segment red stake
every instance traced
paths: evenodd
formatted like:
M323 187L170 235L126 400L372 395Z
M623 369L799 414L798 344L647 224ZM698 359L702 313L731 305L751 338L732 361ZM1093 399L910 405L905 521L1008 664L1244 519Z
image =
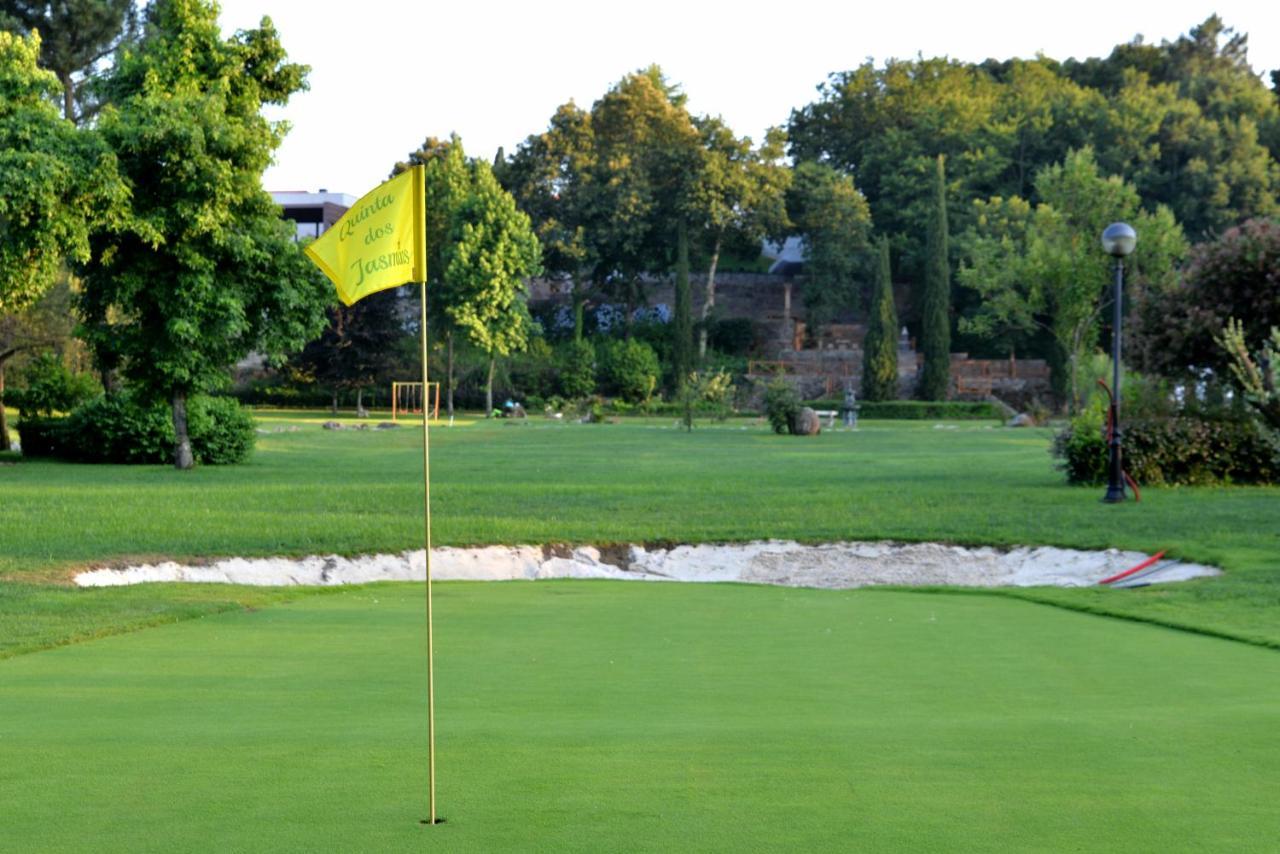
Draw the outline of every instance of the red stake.
M1110 584L1127 577L1147 568L1162 559L1167 550L1161 550L1156 554L1133 567L1100 581L1099 584Z

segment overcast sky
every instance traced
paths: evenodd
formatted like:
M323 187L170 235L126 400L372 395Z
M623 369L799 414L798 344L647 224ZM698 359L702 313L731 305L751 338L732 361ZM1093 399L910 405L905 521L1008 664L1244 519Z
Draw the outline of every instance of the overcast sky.
M1280 68L1280 3L1275 0L1077 2L872 2L801 0L773 3L667 0L621 3L569 0L441 2L397 0L342 4L308 0L223 0L222 24L227 31L254 26L263 14L272 16L291 59L311 65L310 88L272 116L287 118L294 126L263 181L268 190L337 190L359 195L386 178L391 166L428 137L458 133L470 155L492 157L499 145L509 153L527 136L543 130L556 107L571 98L586 108L625 73L657 62L687 92L692 112L721 115L737 133L759 139L765 127L786 122L792 109L810 102L829 73L854 68L865 60L944 55L967 61L1044 54L1058 59L1107 55L1114 45L1141 34L1149 44L1175 39L1216 11L1230 27L1249 35L1250 61L1257 72Z

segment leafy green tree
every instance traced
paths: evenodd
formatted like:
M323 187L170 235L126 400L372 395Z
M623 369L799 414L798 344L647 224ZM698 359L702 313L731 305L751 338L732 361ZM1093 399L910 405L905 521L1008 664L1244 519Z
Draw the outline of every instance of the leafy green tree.
M541 272L540 248L527 215L517 209L513 198L498 183L488 163L478 160L470 162L471 187L458 208L444 257L444 276L455 298L443 307L453 327L465 333L472 344L487 355L486 413L493 412L493 383L496 360L524 348L532 325L527 308L527 278Z
M570 102L558 108L545 132L527 138L512 157L494 171L502 184L512 194L521 210L530 216L542 248L544 269L547 275L569 281L572 289L575 338L582 339L584 325L583 308L592 284L594 244L586 238L595 213L591 204L592 176L595 170L595 143L590 114Z
M1256 356L1250 352L1246 343L1243 325L1240 321L1231 319L1221 333L1217 341L1228 356L1232 375L1237 386L1260 420L1276 437L1280 438L1280 327L1271 327L1269 336Z
M786 191L791 182L791 171L782 164L786 134L779 128L770 128L761 147L754 149L750 137L737 138L720 118L694 118L704 153L700 170L692 189L692 219L699 224L709 261L699 328L697 357L700 362L705 358L708 338L708 322L715 306L715 278L722 250L728 240L757 247L765 237L781 238L789 225L786 208Z
M1076 409L1080 401L1079 373L1083 359L1099 340L1101 315L1112 279L1113 260L1102 251L1098 239L1107 224L1119 220L1130 222L1140 235L1136 251L1126 261L1127 293L1165 293L1176 280L1176 266L1187 250L1181 229L1167 207L1145 212L1135 189L1117 177L1104 177L1090 149L1070 153L1063 163L1042 169L1034 185L1043 202L1033 207L1022 199L994 199L976 206L979 235L969 234L967 256L958 278L963 286L977 291L982 299L980 310L965 320L964 328L1009 348L1041 329L1051 337L1054 349L1050 361L1054 388Z
M135 0L65 0L30 2L26 0L3 0L0 4L0 26L24 33L38 31L41 37L40 63L43 67L55 73L62 91L63 113L66 120L79 123L91 117L98 108L87 89L101 63L124 42L134 37L137 23Z
M357 413L365 416L362 403L363 390L383 378L397 364L406 332L400 308L399 290L393 289L374 293L349 306L336 305L330 308L328 327L289 361L291 368L332 391L332 410L336 415L339 391L355 389L357 393Z
M560 355L560 380L561 390L565 397L571 399L584 398L594 393L596 388L596 350L590 339L578 338L570 341L565 345Z
M50 98L58 86L53 74L38 68L39 36L22 37L0 30L0 315L22 310L52 286L67 261L84 262L90 257L89 221L107 228L116 222L123 189L116 172L115 162L96 134L79 131L59 115Z
M886 237L878 241L878 262L870 306L867 330L863 344L863 367L862 392L864 400L875 401L895 400L898 393L898 354L897 349L898 321L893 292L889 243Z
M808 317L813 326L829 322L837 312L859 308L859 280L871 225L871 215L867 202L849 177L824 164L806 162L797 164L786 198L786 208L793 232L802 238L806 254L804 298Z
M261 189L261 176L286 129L260 115L264 104L280 105L303 86L305 67L288 63L273 25L265 17L259 28L222 38L215 4L203 0L159 0L149 8L139 48L123 50L103 84L108 103L97 124L130 191L122 228L94 233L94 260L87 268L79 307L89 343L109 338L123 359L122 371L142 396L169 401L175 429L174 465L182 470L194 465L187 422L187 399L193 394L227 382L229 366L250 352L278 355L300 347L323 328L326 307L334 298L326 281L303 256L269 195Z
M925 400L945 400L949 394L950 378L951 292L946 177L944 159L940 154L937 159L933 195L934 209L926 231L927 250L922 311L921 347L923 364L918 395Z
M17 362L37 351L56 349L68 340L73 328L70 306L71 296L69 283L63 280L46 292L33 304L19 311L0 314L0 450L10 450L10 442L5 405L6 376L10 362Z

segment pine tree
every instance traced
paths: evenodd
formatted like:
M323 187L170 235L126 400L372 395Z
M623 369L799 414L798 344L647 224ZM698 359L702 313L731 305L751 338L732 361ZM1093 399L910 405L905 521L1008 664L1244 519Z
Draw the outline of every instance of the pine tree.
M863 368L862 395L864 400L875 401L892 400L897 397L898 383L897 334L898 322L893 293L888 238L879 240L879 261L870 308L868 327L863 346Z
M948 255L948 230L946 205L945 168L943 156L939 155L937 161L933 207L927 227L926 264L922 312L921 348L924 362L918 393L920 398L926 400L943 400L947 398L950 381L950 277Z

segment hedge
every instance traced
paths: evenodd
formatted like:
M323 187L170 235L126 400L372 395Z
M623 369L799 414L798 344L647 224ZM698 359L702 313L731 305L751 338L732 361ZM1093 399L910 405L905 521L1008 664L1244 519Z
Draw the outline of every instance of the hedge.
M1122 424L1122 459L1125 470L1141 485L1204 485L1222 483L1249 484L1268 484L1280 481L1280 450L1252 421L1203 419L1182 416L1170 418L1137 420ZM1078 418L1055 437L1053 452L1071 483L1096 485L1106 482L1108 474L1108 451L1102 426L1091 418Z
M859 418L869 420L996 420L1003 421L1005 417L1004 411L997 405L989 402L956 401L922 401L899 400L895 401L858 401ZM802 404L817 410L841 410L844 406L843 399L834 398L807 401Z

